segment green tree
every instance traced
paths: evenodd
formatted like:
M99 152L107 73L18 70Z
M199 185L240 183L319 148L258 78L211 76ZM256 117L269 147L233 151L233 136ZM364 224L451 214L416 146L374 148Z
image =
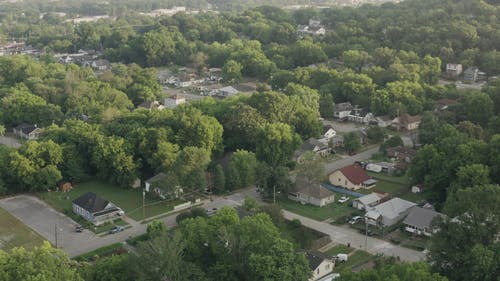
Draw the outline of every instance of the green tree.
M344 149L349 152L354 152L360 149L361 147L360 137L357 133L353 132L351 132L344 135Z
M325 168L323 163L318 159L319 157L315 152L309 151L302 155L299 162L296 167L297 176L305 178L309 183L319 183L324 180L325 174Z
M358 72L361 72L362 67L371 60L371 56L366 52L364 51L352 50L348 50L350 51L345 51L342 56L345 65L350 68Z
M372 126L367 129L367 136L371 143L379 143L383 141L385 136L385 133L383 128L376 126Z
M3 136L5 133L5 126L4 125L0 125L0 136Z
M214 176L214 185L216 192L222 192L225 188L225 181L226 183L224 171L221 165L219 164L215 167Z
M76 270L77 264L69 259L66 254L59 250L51 247L48 242L44 242L42 246L36 247L32 250L27 250L23 248L15 248L8 253L0 250L0 279L6 281L29 280L50 280L59 281L68 280L83 281Z
M433 273L429 265L425 263L420 262L418 263L399 263L383 264L378 266L373 269L365 270L358 272L353 272L350 270L345 270L341 272L341 276L337 279L340 281L363 281L376 280L399 281L409 281L413 280L432 281L447 281L447 278L436 273Z
M255 184L255 176L257 165L257 161L256 157L254 153L243 150L238 150L232 154L230 165L234 165L240 176L241 186L243 187L247 187L251 185Z
M148 234L149 239L153 239L156 237L158 237L165 234L167 230L167 228L164 222L157 220L153 220L152 222L147 225L147 236Z
M490 171L489 167L481 164L472 164L468 165L459 167L457 173L457 177L455 181L452 185L454 187L454 191L461 188L471 188L477 186L485 185L490 183Z
M258 159L267 163L272 167L277 167L286 164L295 150L297 149L301 142L300 137L292 129L289 125L281 123L275 123L266 125L259 130L256 153Z
M238 82L240 81L242 77L241 72L242 68L241 64L236 61L232 60L228 60L224 65L222 69L222 72L223 80L228 83L233 83Z

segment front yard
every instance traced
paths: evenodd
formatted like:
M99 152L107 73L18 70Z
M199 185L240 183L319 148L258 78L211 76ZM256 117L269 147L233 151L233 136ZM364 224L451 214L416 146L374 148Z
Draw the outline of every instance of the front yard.
M342 217L349 216L357 211L349 206L349 202L343 203L334 202L328 205L323 207L319 207L312 205L308 204L304 205L298 202L296 202L285 197L280 197L278 201L280 206L284 209L297 214L313 219L317 220L322 221L329 219L335 220ZM336 200L341 197L336 194Z
M138 221L143 219L142 204L142 189L124 189L105 182L97 181L89 181L89 182L78 184L70 191L65 193L58 191L39 193L39 197L57 210L60 211L73 218L77 217L72 213L72 201L82 195L88 192L92 192L105 199L111 202L122 209L128 217ZM174 205L184 202L179 200L170 201L166 200L161 200L155 197L147 195L145 202L145 218L155 216L172 210Z
M30 249L36 246L40 246L44 240L40 235L28 227L23 223L4 209L0 208L0 250L9 250L15 247L22 247Z

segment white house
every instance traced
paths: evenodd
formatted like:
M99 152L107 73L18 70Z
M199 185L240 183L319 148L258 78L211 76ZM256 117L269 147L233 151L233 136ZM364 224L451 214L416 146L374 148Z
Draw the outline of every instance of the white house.
M32 125L23 123L17 126L13 129L13 133L18 136L25 139L30 140L34 140L38 139L40 132L41 134L41 129L36 126L38 125Z
M381 202L384 196L382 194L378 194L378 193L373 192L371 193L355 199L352 202L352 206L357 209L360 210L368 210L377 205Z
M392 124L393 119L388 115L382 115L384 116L379 116L375 117L375 119L377 123L378 126L383 128L391 126Z
M148 192L152 191L151 185L156 182L159 181L160 181L166 178L166 174L164 173L160 173L145 181L145 191Z
M150 111L155 109L160 110L166 109L165 108L165 106L164 106L157 101L146 101L142 103L136 108L141 109L146 109Z
M419 235L432 236L436 229L432 225L433 220L438 217L443 217L444 215L433 210L428 209L419 207L414 205L409 211L408 215L403 222L406 231L414 234Z
M368 124L371 122L376 121L375 116L371 113L365 110L360 110L356 109L351 111L350 112L347 117L348 120L352 122L364 124Z
M310 269L312 273L312 277L308 281L318 281L332 274L335 264L334 260L323 253L315 251L309 251L305 252L305 256L309 264Z
M415 185L411 187L411 192L414 193L419 193L423 192L424 188L425 187L421 184L417 184L419 185Z
M216 91L217 92L216 95L222 98L232 97L240 92L235 88L231 86L227 86L222 88L221 88Z
M343 102L345 103L340 103L335 105L334 117L338 119L344 119L348 118L349 113L352 111L353 107L350 102Z
M95 225L100 225L109 220L113 219L117 216L122 215L124 212L120 208L116 206L112 203L102 198L91 192L88 192L83 195L72 201L72 205L73 211Z
M318 184L309 183L302 179L298 179L296 183L294 188L288 193L288 198L295 201L299 202L303 204L310 204L321 207L325 206L335 201L335 197L333 192Z
M446 74L451 77L458 77L463 71L463 67L461 64L447 63L446 66Z
M166 108L172 109L176 108L179 105L183 104L187 101L186 100L185 98L178 95L175 95L165 98L165 102L164 103Z
M97 60L96 60L91 63L91 67L95 70L102 71L106 70L111 69L111 63L107 60L103 59L99 59Z
M390 200L380 204L368 210L365 215L365 219L368 224L379 226L379 225L386 226L391 226L395 224L401 220L407 215L410 208L417 205L415 203L405 200L396 197Z

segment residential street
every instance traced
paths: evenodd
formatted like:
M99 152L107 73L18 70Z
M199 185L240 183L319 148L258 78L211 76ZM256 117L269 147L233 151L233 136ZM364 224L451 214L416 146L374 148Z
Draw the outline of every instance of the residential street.
M412 262L423 260L425 257L425 253L401 247L379 239L371 237L365 238L367 237L348 227L335 226L330 224L310 219L285 210L283 210L285 218L290 220L295 219L299 219L303 225L316 230L322 232L331 236L332 241L338 243L346 245L350 243L351 247L364 250L372 254L382 254L386 256L393 256L398 257L402 260ZM365 246L365 242L367 242L367 249Z

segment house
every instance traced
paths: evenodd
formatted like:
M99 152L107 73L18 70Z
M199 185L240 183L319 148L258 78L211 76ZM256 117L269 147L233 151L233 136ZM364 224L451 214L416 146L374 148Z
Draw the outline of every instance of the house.
M383 196L384 195L377 193L373 192L371 193L355 199L352 202L352 206L357 209L360 210L368 210L382 202Z
M161 110L165 109L165 106L164 106L157 101L146 101L142 103L136 108L141 109L146 109L150 111L155 109L157 110Z
M227 86L216 90L216 96L217 96L221 98L226 98L234 96L240 92L232 86Z
M312 277L308 281L319 281L332 274L335 264L334 260L330 257L323 253L315 251L306 251L305 256L309 264L310 269L312 273Z
M97 226L102 224L107 221L115 218L115 217L123 214L123 211L112 203L102 198L91 192L88 192L83 195L72 201L73 212L81 216L90 222Z
M423 192L424 188L424 185L422 184L418 184L411 187L411 192L414 193L419 193Z
M344 137L341 135L336 135L329 140L329 144L332 148L341 147L344 145Z
M177 81L175 81L174 85L181 88L185 87L189 87L195 84L200 84L204 82L204 79L199 77L194 73L185 73L179 76Z
M444 217L444 215L433 210L419 207L414 205L409 211L408 216L404 219L403 223L405 226L405 231L418 235L432 236L432 235L436 230L432 225L433 220L439 217Z
M439 111L443 111L448 109L453 106L457 104L457 102L456 100L448 99L444 98L436 101L436 110Z
M183 189L177 185L170 185L164 181L167 179L167 175L164 173L160 173L145 181L145 192L153 192L159 197L163 199L171 199L180 198L183 193Z
M173 109L179 105L185 103L186 101L186 99L185 98L178 95L175 95L165 98L165 102L164 103L166 108Z
M168 176L164 173L160 173L145 181L145 191L148 192L152 191L151 185L154 183L165 179Z
M446 74L450 77L458 77L463 71L463 66L460 64L447 63L446 66Z
M414 149L401 146L396 146L398 147L392 147L386 148L386 153L387 157L392 158L397 161L403 161L409 163L411 162L412 158L416 155L417 151Z
M364 124L369 124L373 121L376 120L373 114L365 110L359 109L354 109L348 114L347 119L352 122Z
M417 205L415 203L395 197L395 198L375 206L370 209L368 209L365 215L365 221L369 224L377 226L385 226L383 227L391 226L395 224L404 218L408 213L410 208Z
M311 151L322 157L325 157L329 155L332 151L328 144L328 142L324 142L314 138L310 138L305 142L303 143L299 149L295 152L294 156L297 162L300 162L300 157L307 152Z
M395 118L392 123L392 125L395 129L400 130L405 130L410 131L418 129L422 119L420 115L412 116L408 114L405 113L400 116Z
M475 82L478 80L479 70L477 67L468 67L464 72L463 80L466 81L471 82Z
M388 127L392 125L393 119L388 115L382 115L384 116L379 116L375 117L375 121L378 126L384 128Z
M111 63L107 60L103 59L99 59L94 61L91 63L91 66L94 70L103 71L111 69Z
M295 201L299 202L303 204L310 204L321 207L325 206L335 201L335 196L333 192L327 189L320 184L315 184L307 182L305 179L300 178L296 180L295 186L288 194L288 198Z
M38 128L36 124L34 125L24 123L17 126L13 129L13 133L18 136L25 139L30 140L37 140L41 132L41 128Z
M335 136L336 134L336 132L332 126L328 125L326 126L324 126L324 130L323 137L324 138L328 140L329 140Z
M329 176L329 180L332 185L341 187L353 190L357 190L362 188L367 189L372 188L376 186L376 180L372 179L365 171L362 167L356 164L354 164L342 168L333 172Z
M352 111L353 107L350 102L343 102L345 103L340 103L335 105L334 117L338 119L344 120L348 118L349 113Z

